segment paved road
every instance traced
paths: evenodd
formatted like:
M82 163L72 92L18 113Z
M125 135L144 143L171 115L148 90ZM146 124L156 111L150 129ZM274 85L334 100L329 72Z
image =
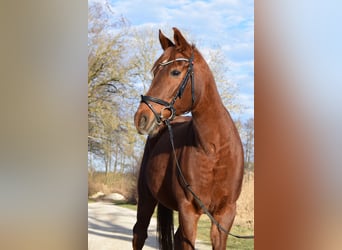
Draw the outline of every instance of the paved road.
M88 250L127 250L132 249L132 229L136 220L136 212L125 208L108 203L97 202L88 204ZM148 233L149 236L145 243L144 250L154 250L158 249L156 238L156 219L152 217ZM201 250L212 249L209 246L196 243L196 249Z
M97 203L88 203L88 250L121 250L132 249L132 229L136 220L136 212L125 208L108 203L97 202ZM146 241L144 249L151 250L158 249L156 238L156 220L152 218L148 233L149 237Z

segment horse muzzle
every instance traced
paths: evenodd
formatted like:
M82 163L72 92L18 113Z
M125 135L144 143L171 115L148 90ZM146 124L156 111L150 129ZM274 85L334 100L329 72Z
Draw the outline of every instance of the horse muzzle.
M135 124L137 131L141 134L147 134L151 136L157 134L160 129L165 122L169 122L173 120L176 115L176 111L173 105L164 101L152 97L146 96L142 96L142 100L140 105L135 115ZM149 102L152 100L153 104Z
M141 104L135 114L134 119L135 126L139 134L153 136L158 133L161 123L160 122L159 124L154 115L149 109L144 107L146 105Z

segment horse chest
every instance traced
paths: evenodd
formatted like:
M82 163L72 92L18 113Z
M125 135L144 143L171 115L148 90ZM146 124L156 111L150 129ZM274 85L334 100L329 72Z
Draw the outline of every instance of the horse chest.
M194 186L198 186L202 189L207 188L211 186L214 180L214 175L215 171L214 170L217 163L217 161L216 157L212 156L208 157L208 155L203 154L199 152L194 152L189 160L190 163L188 165L192 167L188 168L187 169L189 178L189 182L191 182Z
M165 154L158 154L149 161L145 169L145 176L149 188L154 197L165 196L170 198L182 188L179 182L178 171L173 154ZM189 148L184 148L178 152L178 159L182 174L190 185L200 192L202 190L207 190L212 184L214 180L214 166L217 161L215 157L208 157L188 147ZM176 196L172 199L177 200Z
M172 165L172 156L165 154L160 154L150 160L146 167L145 176L149 190L150 190L153 196L159 200L164 200L160 197L168 197L168 202L165 201L164 204L169 204L170 200L173 205L175 203L175 199L172 197L174 193L177 180L175 173L175 169Z
M209 154L201 152L197 152L193 157L196 164L190 164L193 166L197 166L197 170L193 177L193 181L196 185L200 185L206 192L211 189L215 186L225 186L229 178L229 158L226 154L218 153Z

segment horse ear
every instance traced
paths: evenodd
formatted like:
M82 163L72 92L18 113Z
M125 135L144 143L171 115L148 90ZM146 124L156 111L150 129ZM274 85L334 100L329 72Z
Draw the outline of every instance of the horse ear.
M174 39L177 50L181 51L179 52L186 50L189 46L190 48L190 45L186 40L178 29L174 27L173 29L174 31Z
M165 50L169 47L174 46L173 42L164 35L161 31L160 29L159 31L159 38L162 49Z

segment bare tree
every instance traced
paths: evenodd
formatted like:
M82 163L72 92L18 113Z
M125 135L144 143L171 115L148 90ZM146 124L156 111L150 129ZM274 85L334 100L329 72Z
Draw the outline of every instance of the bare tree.
M245 136L244 148L245 150L245 163L247 168L250 169L254 168L254 118L249 118L243 125Z
M207 59L210 68L213 73L220 94L227 109L231 112L240 113L242 109L242 105L238 103L236 98L237 96L238 86L233 82L228 79L227 72L229 69L227 60L221 48L218 45L218 48L209 50L209 54Z
M239 132L242 142L244 150L244 155L245 169L248 170L254 170L254 118L250 118L244 122L240 119L236 120L235 124Z
M134 68L134 74L138 83L142 84L142 91L145 93L152 79L151 71L153 64L157 58L157 57L160 52L160 46L159 41L157 38L158 30L150 27L140 28L141 29L133 28L131 30L131 43L134 55L134 56L131 62Z
M88 136L88 150L93 153L102 157L105 164L105 171L109 173L112 163L112 155L120 140L119 135L123 128L121 122L122 112L120 112L120 98L131 86L129 80L128 73L130 69L128 64L122 62L126 59L127 49L125 37L127 33L128 27L127 23L123 17L115 17L109 8L98 3L94 3L89 6L88 19Z

